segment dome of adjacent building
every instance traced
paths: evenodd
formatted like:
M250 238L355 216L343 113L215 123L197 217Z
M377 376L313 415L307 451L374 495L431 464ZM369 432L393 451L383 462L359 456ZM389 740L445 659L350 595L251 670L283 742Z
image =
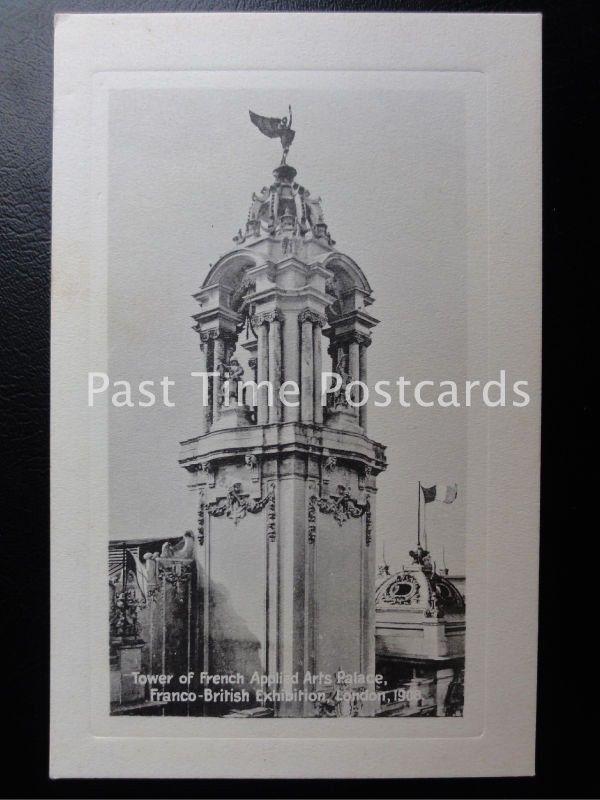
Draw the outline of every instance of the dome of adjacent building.
M380 569L380 580L376 589L376 607L378 611L394 609L401 610L422 611L426 616L439 618L449 614L465 614L465 601L463 595L449 578L437 572L430 559L428 552L420 548L410 553L414 563L396 573L390 573L388 565Z

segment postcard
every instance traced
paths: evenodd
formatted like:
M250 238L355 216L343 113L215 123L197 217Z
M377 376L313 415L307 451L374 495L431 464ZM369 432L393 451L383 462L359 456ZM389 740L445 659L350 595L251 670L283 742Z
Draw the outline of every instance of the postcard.
M52 282L52 777L435 777L533 774L535 737L540 399L541 271L540 18L534 14L61 14L56 18Z

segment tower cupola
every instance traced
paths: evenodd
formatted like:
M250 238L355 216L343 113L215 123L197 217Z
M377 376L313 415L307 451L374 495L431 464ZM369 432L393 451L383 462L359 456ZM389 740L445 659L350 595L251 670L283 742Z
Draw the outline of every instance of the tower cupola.
M268 186L264 186L259 193L253 193L252 200L244 230L240 229L233 241L239 244L254 241L266 236L296 236L306 241L317 240L331 247L335 244L329 233L325 221L320 197L313 197L310 191L296 181L297 170L292 165L282 164L273 171L274 181Z
M200 308L193 318L200 341L197 371L208 378L206 398L198 407L198 435L182 443L180 462L191 476L191 487L198 495L196 554L203 576L203 669L218 673L245 672L277 676L277 686L288 695L269 709L276 716L312 716L324 712L305 696L295 697L293 675L330 675L341 669L351 673L375 673L374 529L377 475L386 468L384 446L368 438L366 406L353 402L367 375L367 352L377 320L366 310L373 302L371 287L358 264L335 249L324 218L321 200L298 182L296 169L285 161L294 136L290 118L277 119L250 114L251 121L267 138L280 138L284 154L270 184L253 194L246 225L235 238L236 247L213 263L194 297ZM332 589L332 577L343 564L344 578ZM229 575L235 575L225 599L220 588ZM310 690L327 689L316 676ZM372 713L366 700L359 713ZM340 613L347 614L347 623L340 626Z

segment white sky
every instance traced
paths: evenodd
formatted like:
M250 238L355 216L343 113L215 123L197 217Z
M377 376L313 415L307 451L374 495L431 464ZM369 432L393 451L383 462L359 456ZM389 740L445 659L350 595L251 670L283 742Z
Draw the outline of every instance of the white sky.
M199 387L188 374L197 368L198 341L189 316L199 310L191 296L202 282L212 262L234 247L232 237L245 222L252 192L269 183L280 156L279 143L263 137L248 121L248 108L272 117L285 114L292 103L296 136L288 161L298 170L297 180L322 199L325 216L338 248L359 262L374 290L375 302L370 310L380 321L369 349L369 381L398 378L465 381L466 375L466 190L464 101L460 91L328 91L315 86L312 90L272 91L185 89L120 91L111 97L109 171L109 371L111 379L136 382L168 376L177 383L171 393L175 408L110 409L110 465L111 539L175 536L195 526L196 501L186 487L188 475L178 464L179 441L197 434ZM388 470L378 480L377 538L393 568L400 568L416 538L417 483L458 482L460 495L454 505L431 504L428 508L429 543L439 562L443 544L450 572L463 572L466 492L466 410L458 409L401 408L395 404L386 409L369 408L369 436L387 446Z

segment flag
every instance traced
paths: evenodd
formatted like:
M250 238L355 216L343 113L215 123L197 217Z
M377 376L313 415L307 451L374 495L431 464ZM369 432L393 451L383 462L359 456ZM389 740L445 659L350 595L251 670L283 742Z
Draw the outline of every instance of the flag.
M424 502L427 503L432 502L436 500L437 488L436 484L434 486L427 488L423 486L421 487L422 489Z
M442 483L427 487L422 486L423 498L425 503L429 503L437 500L438 501L448 504L453 503L457 496L457 484L440 484Z
M123 567L125 567L126 576L126 582L129 583L133 577L144 597L147 591L147 581L145 572L145 568L140 559L139 554L139 546L126 547L128 546L120 543L117 547L109 547L109 576L112 580L123 581Z

